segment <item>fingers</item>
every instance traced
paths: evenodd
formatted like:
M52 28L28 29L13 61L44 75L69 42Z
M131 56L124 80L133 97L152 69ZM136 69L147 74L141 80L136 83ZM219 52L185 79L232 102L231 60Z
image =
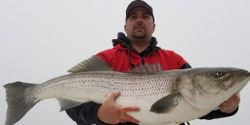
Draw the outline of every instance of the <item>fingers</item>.
M235 96L240 97L240 93L239 92L235 94Z
M234 95L220 105L219 104L219 109L223 112L227 113L231 113L236 110L239 104L240 100L239 94L238 93Z
M138 112L140 109L137 107L124 107L126 108L121 108L120 111L121 116L120 114L120 116L121 122L125 121L134 123L138 124L139 122L140 121L127 114L129 112Z
M131 112L138 112L140 109L137 107L124 107L120 105L116 104L116 99L120 96L120 92L116 91L118 92L112 92L110 96L106 99L98 110L97 115L98 119L103 122L105 123L112 124L124 123L126 122L139 123L139 121L126 113Z
M120 94L120 92L112 92L110 96L106 99L98 110L97 115L97 116L99 119L101 121L105 123L114 124L116 124L120 122L119 115L120 115L119 108L120 106L117 105L115 101L119 96Z
M123 113L120 115L120 119L122 120L120 120L123 124L124 120L126 122L130 122L138 124L139 122L140 121L136 119L129 115L125 113Z
M218 107L220 108L220 110L225 113L231 113L232 111L231 107L225 106L226 105L222 105ZM234 110L233 109L233 111L234 111Z
M119 91L115 91L113 92L112 92L108 99L115 101L120 95L120 92Z
M140 111L140 108L136 107L126 107L122 109L124 113L125 112L135 112Z

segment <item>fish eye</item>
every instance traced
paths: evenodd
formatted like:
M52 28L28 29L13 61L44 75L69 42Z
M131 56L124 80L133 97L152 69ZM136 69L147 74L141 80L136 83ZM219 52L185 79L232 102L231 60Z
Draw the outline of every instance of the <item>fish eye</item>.
M222 72L218 71L220 72L215 72L214 77L219 78L225 75L225 72Z

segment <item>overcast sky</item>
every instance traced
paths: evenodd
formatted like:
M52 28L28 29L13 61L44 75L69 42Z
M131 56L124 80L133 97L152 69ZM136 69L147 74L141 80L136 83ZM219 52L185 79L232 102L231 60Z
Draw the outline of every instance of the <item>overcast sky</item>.
M128 4L132 0L0 0L0 58L0 124L4 124L7 106L5 100L5 91L2 86L7 83L15 81L21 81L35 83L40 83L57 76L65 74L68 69L74 65L98 52L112 47L111 40L115 38L118 32L123 31L123 27L125 22L125 10ZM156 28L154 35L158 40L160 47L173 50L181 55L194 67L238 67L250 70L250 13L250 0L146 0L154 9ZM67 125L74 125L75 123L63 112L59 112L59 107L57 101L51 99L39 103L31 110L24 117L17 125L52 125L56 124ZM225 124L229 125L242 124L247 124L249 121L250 101L249 97L250 93L250 86L248 85L241 93L241 100L239 112L233 117L210 121L204 120L197 120L191 121L191 125L218 125Z

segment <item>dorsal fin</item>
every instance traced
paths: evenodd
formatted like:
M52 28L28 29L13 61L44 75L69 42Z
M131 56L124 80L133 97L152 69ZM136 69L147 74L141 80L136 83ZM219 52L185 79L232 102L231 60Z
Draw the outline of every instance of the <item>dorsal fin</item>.
M90 58L83 61L79 63L75 66L68 70L68 72L75 73L79 72L94 71L109 71L113 69L109 66L108 65L108 64L100 59L101 58L95 55L91 57Z
M151 64L145 63L147 64L137 66L128 72L132 72L135 73L133 72L138 73L156 73L164 71L163 70L160 64Z

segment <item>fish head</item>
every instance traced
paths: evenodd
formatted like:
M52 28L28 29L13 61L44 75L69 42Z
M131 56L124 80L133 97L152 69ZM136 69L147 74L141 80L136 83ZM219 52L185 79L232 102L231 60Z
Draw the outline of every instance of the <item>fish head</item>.
M228 89L232 89L235 87L237 87L242 84L242 85L246 85L243 83L248 83L243 81L247 80L248 82L249 78L249 72L245 70L234 68L208 68L206 69L201 69L194 75L193 80L194 85L199 88L201 92L206 93L216 94L219 92L223 91L227 91Z
M179 83L179 90L182 95L183 95L184 99L194 106L198 108L204 109L208 109L215 108L223 102L230 98L233 94L235 94L241 90L248 82L250 79L250 73L247 71L242 69L236 68L199 68L195 69L192 69L188 70L181 76L179 77L181 78L183 82Z

